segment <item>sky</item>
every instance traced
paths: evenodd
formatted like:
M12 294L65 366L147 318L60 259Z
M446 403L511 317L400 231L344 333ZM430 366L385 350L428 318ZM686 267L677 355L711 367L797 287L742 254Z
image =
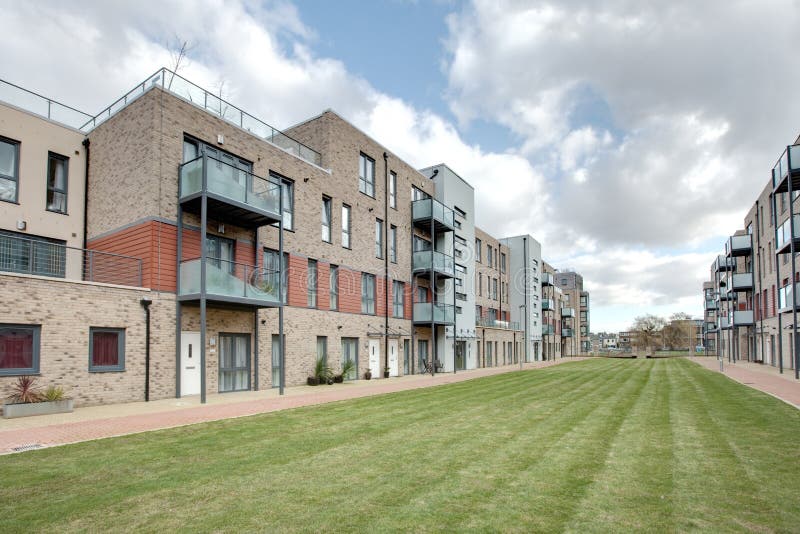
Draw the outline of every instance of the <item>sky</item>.
M188 41L191 49L179 73L276 127L286 127L332 108L418 169L444 161L476 188L476 224L496 237L529 233L542 243L544 258L557 268L578 270L591 294L591 329L596 332L626 330L637 316L649 313L665 316L681 311L702 318L701 286L726 238L742 227L744 216L769 178L770 169L782 151L800 132L800 72L794 59L800 48L800 1L675 0L645 3L631 0L487 1L286 1L241 2L236 0L73 2L0 0L6 30L0 33L0 78L95 114L159 68L172 65L177 42Z

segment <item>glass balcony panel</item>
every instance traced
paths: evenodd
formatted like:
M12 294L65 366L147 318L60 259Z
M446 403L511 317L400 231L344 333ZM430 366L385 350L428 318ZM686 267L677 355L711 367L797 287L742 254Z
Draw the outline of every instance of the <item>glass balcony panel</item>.
M454 276L455 275L454 262L454 258L441 252L435 251L418 251L413 253L413 270L429 270L432 268L436 271Z
M735 290L747 290L753 288L753 273L749 272L747 273L737 273L733 274L732 279L732 288Z
M454 227L454 211L432 198L416 200L412 204L412 216L413 220L430 219L433 215L433 219L450 227Z
M791 158L791 168L794 172L794 170L800 170L800 145L794 145L789 148Z
M425 302L419 302L413 304L414 320L416 322L455 323L455 310L453 305Z
M206 295L213 297L247 298L267 302L278 302L279 277L279 271L271 270L214 258L206 258ZM181 296L201 293L201 259L194 259L181 262L180 269L180 292Z
M554 310L555 308L554 300L553 299L545 298L547 299L542 299L541 302L542 310Z
M776 231L776 250L780 249L789 243L791 234L791 223L789 217ZM800 239L800 215L794 215L795 239Z

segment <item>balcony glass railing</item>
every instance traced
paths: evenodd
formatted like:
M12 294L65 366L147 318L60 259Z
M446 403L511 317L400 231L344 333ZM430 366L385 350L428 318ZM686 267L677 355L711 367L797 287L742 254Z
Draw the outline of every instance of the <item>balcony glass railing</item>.
M732 317L734 327L735 326L748 326L754 324L754 315L753 310L735 310Z
M188 101L210 113L268 142L317 166L321 166L321 155L317 152L275 128L256 118L186 79L167 69L162 68L116 101L96 116L85 122L80 129L87 132L93 129L154 87L158 87Z
M706 299L705 302L705 308L707 311L710 310L717 310L718 308L718 303L713 299Z
M416 322L455 323L455 307L451 304L446 304L426 302L418 302L413 304L413 320Z
M455 276L454 258L441 252L427 250L429 251L418 251L413 253L413 271L426 270L434 270L451 276Z
M561 310L561 316L567 318L575 317L575 312L574 308L568 307L563 307Z
M571 328L562 328L561 335L563 337L573 337L573 329Z
M555 333L555 329L554 325L553 325L545 324L547 325L542 325L542 335L552 335Z
M412 204L412 217L414 221L424 220L432 218L437 221L451 228L454 228L454 214L453 210L445 206L438 201L432 198L415 200Z
M719 329L728 329L730 326L729 318L727 317L720 317L719 320Z
M750 253L752 249L752 235L749 234L745 235L741 235L731 236L726 244L726 253L733 255L740 255Z
M787 218L781 226L776 231L776 245L775 249L779 250L789 243L791 238L791 219ZM794 235L795 239L800 238L800 215L794 215L794 228L795 230Z
M731 278L731 288L736 291L741 291L752 290L754 282L753 274L751 271L746 273L735 273Z
M800 145L791 145L785 150L772 170L772 177L773 189L777 187L781 180L786 177L789 171L789 153L791 156L791 170L795 171L800 169Z
M542 285L550 285L550 286L554 285L554 278L552 274L550 273L542 273L541 284Z
M545 298L541 300L542 311L551 311L555 309L555 304L553 299Z
M92 119L91 115L85 113L50 99L6 81L0 79L0 100L24 110L75 129L80 129L87 121Z
M477 326L483 327L504 329L511 330L520 330L520 324L516 322L503 321L494 319L486 318L480 318L476 322Z
M793 293L794 293L794 303L795 307L800 307L800 297L795 290L793 291L794 286L799 285L796 283L794 284L788 284L782 287L778 291L778 308L781 310L791 309Z
M205 292L207 296L212 297L250 299L275 303L279 301L279 271L213 258L206 258L206 283ZM179 295L198 295L202 293L201 280L201 259L193 259L180 262L180 290Z
M717 259L716 266L717 271L724 271L731 270L735 268L736 262L734 258L730 258L723 255L719 255Z
M280 210L280 185L275 181L263 178L205 154L195 159L183 164L180 169L180 199L184 198L194 194L203 192L203 169L206 169L206 192L247 205L259 211L271 213L278 217Z

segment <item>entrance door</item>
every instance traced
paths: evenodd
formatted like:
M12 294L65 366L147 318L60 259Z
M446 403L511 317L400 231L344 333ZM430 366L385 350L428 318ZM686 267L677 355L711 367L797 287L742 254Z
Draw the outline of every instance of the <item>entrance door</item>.
M250 334L219 334L219 373L218 392L224 392L248 390L250 383Z
M200 332L195 332L181 331L181 338L180 386L180 396L195 395L200 393Z
M376 339L370 339L368 342L369 364L369 368L372 374L375 378L382 376L380 362L380 340Z
M404 358L404 362L403 367L404 371L404 375L410 374L410 343L407 339L403 341Z
M388 341L389 358L389 362L390 376L394 377L399 376L399 369L398 346L398 341L394 339Z
M456 370L466 370L466 341L457 341L455 344L455 366Z

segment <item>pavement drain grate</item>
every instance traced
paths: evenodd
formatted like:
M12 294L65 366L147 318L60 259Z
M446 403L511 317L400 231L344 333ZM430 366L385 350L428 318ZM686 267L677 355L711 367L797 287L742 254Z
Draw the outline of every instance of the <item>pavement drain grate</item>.
M25 451L38 449L42 448L42 445L38 443L34 443L30 444L27 444L16 447L13 447L12 450L16 452L23 452Z

